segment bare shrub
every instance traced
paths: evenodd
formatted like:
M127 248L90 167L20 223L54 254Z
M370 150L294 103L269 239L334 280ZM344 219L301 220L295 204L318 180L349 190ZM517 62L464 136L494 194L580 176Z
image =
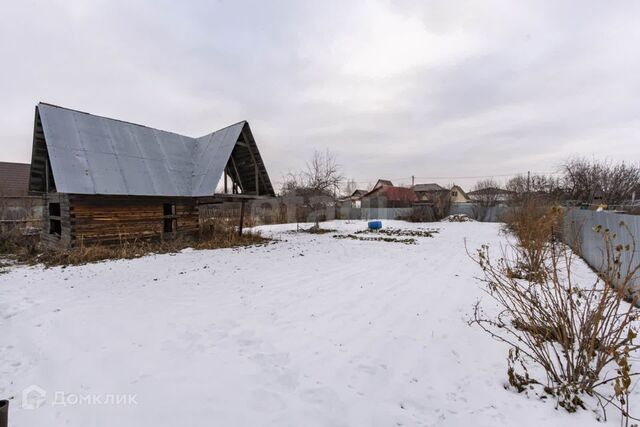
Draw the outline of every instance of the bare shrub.
M639 348L636 343L638 311L634 306L638 298L633 296L632 305L625 301L632 293L633 277L640 271L640 266L622 265L623 253L635 250L635 244L626 246L613 244L613 237L608 230L595 230L600 233L607 248L605 272L586 284L577 282L572 274L575 256L568 246L548 240L536 280L526 280L512 273L524 263L529 263L522 248L512 244L502 248L502 255L497 261L490 255L488 246L483 246L473 258L482 268L486 292L498 307L498 315L487 315L478 302L475 306L473 320L469 323L477 325L494 338L509 345L507 377L510 385L520 392L535 390L542 397L554 397L558 405L570 412L587 407L587 396L592 396L605 418L608 404L621 410L624 424L629 422L629 394L635 374L630 368L630 355Z
M6 229L0 233L0 254L13 254L17 249L20 245L21 235L20 231L17 229Z
M437 192L432 196L432 200L435 214L435 219L440 220L448 216L450 212L452 201L451 203L451 198L450 191L440 191L442 192Z
M430 206L414 206L410 215L403 217L398 218L409 222L432 222L436 221L434 209Z
M543 279L544 265L550 246L550 242L554 239L554 235L561 229L562 212L560 208L540 203L533 200L529 200L521 205L511 208L505 215L506 226L516 239L517 243L513 248L518 252L519 264L513 267L511 274L519 278L526 278L530 280L538 280Z
M0 255L21 256L30 256L36 253L36 249L38 242L38 235L32 234L25 234L24 230L16 228L11 228L0 231Z

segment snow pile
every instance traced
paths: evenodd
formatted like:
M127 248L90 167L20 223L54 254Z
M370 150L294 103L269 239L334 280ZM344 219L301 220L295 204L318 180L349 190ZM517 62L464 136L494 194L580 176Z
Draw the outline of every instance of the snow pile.
M433 237L417 237L414 245L332 238L333 234L292 233L296 224L258 227L264 234L281 240L275 244L253 248L193 251L64 268L14 267L0 277L0 398L11 398L10 425L14 427L47 426L309 426L570 426L601 425L587 410L572 414L554 409L553 403L525 397L505 388L507 347L467 324L474 302L483 295L474 277L481 273L465 252L486 243L497 248L503 240L499 224L471 223L441 223ZM23 391L33 384L47 393L38 409L21 408ZM353 234L366 228L366 221L321 224L339 234ZM420 225L388 220L385 224L397 229L420 230ZM134 401L116 404L108 396L135 396ZM577 274L593 275L582 263Z

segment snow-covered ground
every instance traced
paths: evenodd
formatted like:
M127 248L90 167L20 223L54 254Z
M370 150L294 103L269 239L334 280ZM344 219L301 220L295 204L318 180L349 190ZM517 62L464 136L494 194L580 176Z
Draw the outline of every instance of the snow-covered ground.
M602 425L586 410L570 415L552 405L505 389L506 348L467 323L475 301L483 295L475 278L481 271L466 255L464 239L471 250L485 243L497 248L502 240L499 224L469 223L412 224L385 220L385 226L408 229L440 229L433 238L419 237L416 245L332 238L332 234L316 235L289 232L295 225L260 226L264 233L282 241L267 246L211 251L193 251L65 268L17 267L0 276L0 398L12 397L9 424L14 427L55 426L415 426L541 426ZM364 221L324 223L325 228L338 228L341 234L365 228ZM38 409L22 409L23 390L33 384L28 401ZM45 401L36 401L42 391L46 392ZM592 274L581 266L582 274Z

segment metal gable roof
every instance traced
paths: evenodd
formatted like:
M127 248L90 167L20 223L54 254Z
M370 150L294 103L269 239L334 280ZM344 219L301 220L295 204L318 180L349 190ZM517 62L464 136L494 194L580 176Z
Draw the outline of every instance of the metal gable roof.
M93 115L47 104L40 103L37 107L43 130L57 192L78 194L132 195L188 197L213 195L234 147L246 122L241 122L199 138L192 138L135 124Z

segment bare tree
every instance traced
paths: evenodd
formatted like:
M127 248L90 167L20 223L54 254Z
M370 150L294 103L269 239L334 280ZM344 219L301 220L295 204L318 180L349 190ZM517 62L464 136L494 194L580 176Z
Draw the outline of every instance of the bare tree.
M344 186L343 191L343 195L346 197L350 196L355 192L357 188L357 184L353 178L347 180Z
M541 174L528 174L530 175L519 174L508 180L505 187L509 191L513 192L513 198L517 201L524 201L524 199L538 198L544 198L548 200L556 200L561 198L563 193L561 187L560 179Z
M620 163L613 163L609 160L600 161L596 160L589 161L583 158L575 157L567 160L562 167L563 171L562 184L565 190L572 199L587 203L593 203L596 199L606 204L619 205L631 200L635 191L640 187L640 165L636 164Z
M492 178L486 178L478 181L474 187L474 191L478 192L473 197L475 201L479 202L482 207L488 207L493 206L500 200L500 195L497 190L499 189L499 185L497 181Z
M315 223L315 228L319 228L319 221L323 217L323 213L328 207L334 203L344 179L334 155L330 151L323 152L315 151L310 161L306 163L306 168L302 171L298 173L290 173L285 177L281 192L284 197L296 197L303 206L312 212Z
M305 172L304 173L306 186L322 193L330 193L336 195L344 179L343 175L340 172L340 168L336 161L335 156L327 150L325 153L315 151L311 160L307 163Z

